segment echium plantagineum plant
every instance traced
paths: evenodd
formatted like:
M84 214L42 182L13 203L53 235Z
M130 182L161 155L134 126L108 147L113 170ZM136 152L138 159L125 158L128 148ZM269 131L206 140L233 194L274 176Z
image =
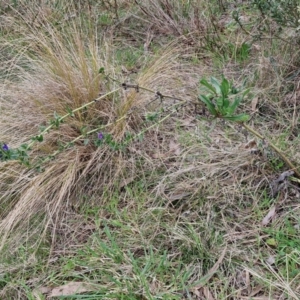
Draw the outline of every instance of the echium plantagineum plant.
M17 148L11 148L9 144L0 142L0 161L16 160L27 167L42 171L41 164L51 160L58 154L72 146L74 146L76 142L82 141L84 146L91 144L97 147L105 145L109 147L112 150L119 151L123 151L130 142L134 140L142 141L143 139L144 133L152 128L157 124L161 123L172 115L182 103L186 103L186 100L173 105L174 109L170 113L158 120L158 116L164 112L163 108L161 111L154 114L147 114L145 119L146 127L136 134L131 134L130 132L126 132L122 140L117 142L108 131L108 128L126 119L129 115L125 114L118 119L109 123L100 125L97 128L87 131L88 126L83 126L80 130L81 134L69 142L63 143L57 140L58 149L46 157L41 158L37 157L34 159L34 163L30 160L28 154L35 142L44 142L44 135L53 129L59 129L61 123L65 122L65 119L69 117L74 117L75 113L79 111L87 108L97 102L117 92L122 88L127 89L128 85L118 81L105 74L104 68L99 68L99 74L105 78L119 83L121 86L89 102L84 104L80 107L74 109L66 108L67 113L65 115L61 116L54 112L54 119L51 120L47 126L40 126L40 133L30 138L28 142L23 144ZM142 88L147 91L154 93L162 99L163 97L174 98L160 93L153 91L148 88ZM130 87L135 88L138 92L139 88L138 85L131 85ZM156 124L148 125L149 121Z
M40 169L39 164L45 162L54 158L54 156L73 145L77 141L85 137L84 144L85 146L91 141L87 138L87 135L91 135L96 133L100 130L112 125L112 123L100 126L99 127L88 132L82 130L81 135L76 138L70 142L63 144L58 141L59 146L57 150L53 153L42 159L38 159L40 162L34 165L32 165L29 159L29 152L32 148L33 144L37 142L44 142L44 135L52 129L59 129L61 123L63 123L67 117L73 117L75 113L79 111L87 108L95 103L100 100L110 95L115 93L121 89L117 88L81 106L72 110L67 107L66 109L67 113L61 117L54 111L54 119L50 120L48 126L40 126L40 133L29 140L28 143L23 144L17 148L11 148L7 142L0 142L0 161L17 160L22 164L28 167L33 168ZM95 141L94 145L99 146L105 143L110 145L113 149L117 150L123 148L111 138L113 137L108 134L98 133L97 138L93 138ZM133 138L132 136L126 134L126 142ZM119 122L126 117L122 117L114 122L115 123ZM103 72L102 68L100 68L99 73Z
M207 94L200 94L199 98L206 106L211 115L215 118L219 118L230 121L238 123L245 128L245 129L264 141L267 139L244 122L249 121L249 116L244 113L236 114L236 111L239 105L244 98L249 92L249 89L241 91L235 88L233 84L223 77L221 82L216 79L215 77L211 77L209 82L205 79L200 80L200 84L204 86L208 92ZM284 155L280 149L276 147L272 142L268 142L269 146L273 149L298 177L300 179L300 173L291 161Z
M1 161L14 160L18 160L23 164L27 166L29 166L29 161L27 152L29 149L27 144L24 144L19 147L20 148L14 149L10 148L7 143L0 143L0 159Z
M7 144L5 143L1 143L0 146L1 147L0 150L0 159L3 160L8 160L10 158L11 154L11 152Z

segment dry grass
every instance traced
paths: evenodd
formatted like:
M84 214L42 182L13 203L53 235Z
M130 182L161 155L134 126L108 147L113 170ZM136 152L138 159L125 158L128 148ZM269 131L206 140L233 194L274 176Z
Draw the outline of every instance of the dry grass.
M83 138L76 141L74 147L61 152L44 165L44 172L39 173L14 161L2 162L0 168L0 232L2 253L0 263L0 296L7 299L44 299L51 294L51 287L81 281L94 285L86 292L88 299L252 299L299 299L299 246L297 240L299 217L299 189L297 183L284 187L276 200L272 198L269 185L284 169L278 160L268 158L258 140L254 145L261 150L254 155L246 144L253 138L236 125L214 120L207 121L201 109L196 113L192 104L197 100L199 78L224 74L238 86L246 79L253 92L242 108L253 116L249 124L281 148L297 164L300 160L298 152L298 88L296 80L287 82L285 77L297 68L297 51L280 41L255 42L246 60L237 59L239 46L249 38L238 27L228 32L213 26L229 17L220 11L220 19L208 21L212 7L204 6L202 24L207 29L200 33L199 7L204 1L179 2L152 0L136 5L130 2L103 1L113 16L118 8L119 20L104 32L94 18L97 12L90 9L92 2L72 6L61 1L60 11L46 4L37 10L32 6L21 5L2 16L3 64L1 68L0 139L14 148L26 142L53 118L53 112L64 116L67 107L75 109L119 87L117 83L106 79L99 71L100 67L122 82L134 82L141 86L186 100L190 104L176 111L163 123L155 126L145 133L143 141L133 141L125 151L114 151L107 145L98 148L92 143L96 136L92 136L90 144L84 145ZM143 90L121 89L84 110L79 110L56 130L50 130L42 143L35 144L29 155L33 161L59 150L59 142L69 142L81 135L83 127L88 131L111 123L102 131L121 141L127 132L137 133L154 124L144 120L146 114L174 104L173 99L154 100L154 95ZM123 72L117 57L120 48L134 50L146 44L147 48L138 59L137 73ZM126 30L117 27L119 23L132 25L132 14L146 28L151 22L157 26L149 27L147 35L139 35L140 40L127 41ZM201 35L206 36L212 27L216 41L225 41L222 55L214 54L216 44L208 49L206 42L187 44L187 36L193 40ZM260 224L273 205L277 205L277 213L267 227ZM166 44L163 34L173 34L172 41L158 50L156 42L160 39ZM77 15L65 20L62 12ZM149 40L149 36L159 34L153 44ZM269 258L275 258L275 264L267 264ZM85 12L95 23L86 21ZM54 23L58 15L62 23ZM254 97L259 100L253 108ZM48 286L47 293L40 290ZM159 113L165 117L168 111Z
M102 76L98 73L99 67L104 67L106 72L114 74L114 66L110 64L113 45L99 43L96 31L86 37L73 21L67 31L59 31L48 23L43 29L33 26L22 19L14 22L19 34L26 33L22 38L25 45L23 59L29 67L19 70L17 80L6 82L2 103L6 113L1 131L3 140L8 140L11 147L20 145L37 132L39 125L46 124L55 112L60 115L65 115L67 106L73 110L93 100L99 95L110 91L114 86L106 83ZM3 203L1 228L2 232L2 247L8 238L20 242L20 236L11 233L16 230L22 229L25 223L30 223L30 229L26 228L26 232L36 236L36 230L44 232L51 223L54 228L61 217L61 213L73 204L79 205L81 195L88 197L96 193L100 196L106 191L112 189L122 177L129 177L136 172L134 163L126 161L128 157L121 153L111 153L110 148L98 149L92 146L84 146L79 141L75 148L62 153L52 162L48 164L45 172L37 174L32 170L26 170L16 162L9 162L3 165L2 180L2 203ZM80 111L70 118L57 130L53 130L45 136L45 141L34 147L31 155L45 156L57 150L59 141L68 142L80 135L81 129L85 126L89 129L121 119L132 110L139 113L132 113L128 119L124 119L106 130L114 135L116 139L121 139L127 131L138 131L145 104L150 103L149 95L138 94L134 91L126 91L103 100L85 112ZM181 51L172 45L151 60L139 74L136 80L140 85L152 88L167 86L178 88L183 86L184 71L179 77L175 72L178 68L177 58ZM37 226L32 219L33 215L38 223L42 222L45 226ZM13 184L14 189L6 188L9 181ZM40 214L44 216L43 221L36 217ZM6 124L15 124L12 128ZM19 69L17 64L13 67ZM43 239L44 234L39 233ZM24 238L29 238L27 233Z

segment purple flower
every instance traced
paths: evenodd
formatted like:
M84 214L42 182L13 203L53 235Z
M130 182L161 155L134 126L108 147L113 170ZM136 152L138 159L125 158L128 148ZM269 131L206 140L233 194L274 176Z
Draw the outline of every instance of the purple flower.
M101 140L105 137L104 136L102 132L99 132L97 135L98 139Z
M8 151L9 149L8 145L7 144L3 144L2 148L4 151Z

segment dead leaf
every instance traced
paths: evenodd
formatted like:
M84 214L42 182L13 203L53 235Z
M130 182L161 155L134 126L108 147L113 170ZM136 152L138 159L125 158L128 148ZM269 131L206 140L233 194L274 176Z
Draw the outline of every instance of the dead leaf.
M95 288L90 284L83 282L70 282L65 285L53 288L49 296L50 297L52 297L65 296L78 294L91 291L95 291Z
M266 225L270 223L271 220L275 217L276 213L276 206L275 206L271 207L271 208L268 213L264 218L262 221L262 225Z
M269 256L267 260L265 261L270 265L274 265L275 263L275 257L273 256Z
M122 64L121 69L124 74L128 74L129 72L125 66L123 65Z
M193 117L188 117L188 118L181 120L180 121L183 126L190 127L194 127L195 125L195 118Z
M170 195L166 195L166 197L168 200L167 206L168 205L169 205L173 206L178 204L182 202L181 200L186 199L186 197L187 197L191 195L191 193L173 193Z
M257 288L253 288L251 293L249 295L250 299L253 299L251 298L255 296L262 291L264 289L261 287L255 287Z
M251 148L255 148L257 145L256 141L254 140L256 139L251 139L253 140L248 141L246 145L245 144L245 149Z
M133 176L122 180L119 186L120 189L128 185L129 184L134 181L135 177L136 176Z
M33 290L33 294L37 295L42 294L49 294L47 293L51 292L52 289L49 287L39 287L41 288L37 288Z
M55 262L60 258L56 256L57 257L53 257L49 259L48 263L54 263Z
M215 300L215 299L211 293L208 287L203 287L203 291L204 295L206 298L206 300Z
M174 140L171 140L169 144L169 150L175 154L176 155L180 155L181 151L180 144L175 142Z
M261 46L258 44L252 44L252 48L251 46L252 49L260 52L261 50Z
M168 200L172 202L173 201L182 200L182 199L187 197L191 195L191 193L174 193L168 196Z
M259 100L258 97L254 97L251 102L251 108L253 112L257 111L257 107L258 101Z
M154 153L149 153L149 156L154 159L164 159L166 156L166 154L158 152Z
M202 287L200 288L194 288L192 291L192 293L198 297L199 298L203 297L202 296Z
M272 197L276 197L276 196L280 190L284 188L285 184L286 180L287 182L288 177L292 176L294 173L294 171L286 171L282 173L277 179L272 181L270 185Z
M295 226L294 224L294 228L298 230L300 229L300 224L296 224Z

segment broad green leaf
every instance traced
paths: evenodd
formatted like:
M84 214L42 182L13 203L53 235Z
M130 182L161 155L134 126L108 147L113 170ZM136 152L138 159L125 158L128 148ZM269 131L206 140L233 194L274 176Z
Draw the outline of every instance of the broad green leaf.
M205 103L210 113L215 116L217 115L217 112L213 103L204 95L200 95L199 97L201 101Z
M211 77L211 82L216 91L217 94L221 95L221 85L219 81L214 77Z
M235 97L235 98L232 104L228 107L227 111L229 115L232 115L235 111L242 100L243 99L239 97Z
M240 115L230 116L224 116L223 119L235 122L245 122L249 120L249 115L243 114L238 114Z
M202 79L201 81L200 79L200 83L206 87L210 90L215 94L216 94L216 89L213 87L214 86L209 83L208 82L206 79Z
M74 117L74 114L71 108L67 106L66 109L70 116L73 117Z
M218 108L218 110L223 111L224 103L224 99L222 96L216 99L216 103Z
M234 94L238 94L239 92L239 91L236 87L232 86L231 87L231 93Z
M228 106L229 108L230 102L228 98L227 98L225 98L223 104L223 106L225 110L226 113L227 111Z
M228 97L230 85L227 79L225 78L223 78L221 85L221 91L224 98L227 98Z

